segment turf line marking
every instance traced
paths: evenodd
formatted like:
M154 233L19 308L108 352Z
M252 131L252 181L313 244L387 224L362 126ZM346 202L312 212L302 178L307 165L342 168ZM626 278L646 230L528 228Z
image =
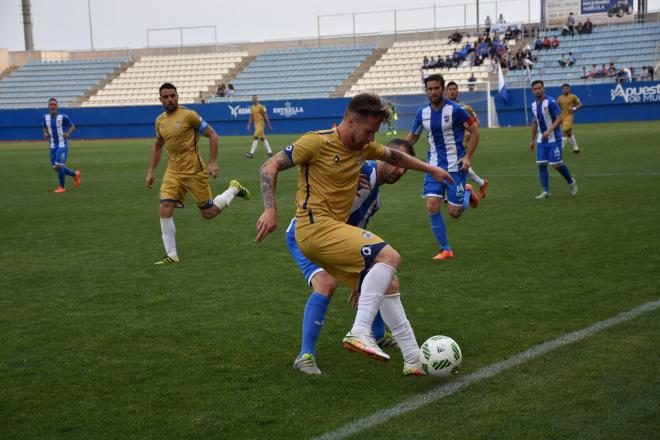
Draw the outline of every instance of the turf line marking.
M395 417L402 415L451 395L472 384L491 377L556 349L581 340L614 326L650 312L660 307L660 298L631 310L627 311L574 332L566 334L555 339L532 347L525 351L512 356L504 360L478 370L470 374L444 383L427 392L408 399L400 403L378 411L369 416L358 419L339 428L314 438L316 440L328 440L343 439L372 427L383 423Z
M580 174L576 177L621 177L625 176L630 177L653 177L660 176L660 172L643 172L621 173L617 173L614 172L610 173L594 173ZM537 177L539 173L522 173L520 174L490 174L486 177L492 178L490 177Z

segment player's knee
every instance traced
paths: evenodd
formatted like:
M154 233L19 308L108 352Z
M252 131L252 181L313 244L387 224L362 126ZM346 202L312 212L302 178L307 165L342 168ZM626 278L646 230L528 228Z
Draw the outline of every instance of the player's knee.
M374 263L383 263L388 265L396 269L400 267L401 258L399 254L394 248L389 245L387 245L380 251L374 260Z
M462 215L463 211L462 207L457 206L453 205L449 205L447 211L449 215L453 218L457 219L458 218Z
M219 211L218 209L208 208L210 209L205 209L201 210L201 214L204 219L209 220L213 219L214 218L218 215Z
M400 293L399 278L395 275L392 279L388 288L386 292L386 295L390 295Z
M331 297L335 292L337 287L337 283L333 276L324 271L316 273L313 277L311 281L312 287L315 292L327 297Z
M555 170L559 170L560 169L562 165L561 163L556 163L558 164L552 164L552 166Z
M55 171L59 171L63 166L60 164L55 164L53 167L53 168Z
M435 197L431 197L433 198L427 198L426 201L426 207L429 214L434 215L432 214L437 214L440 210L440 199Z

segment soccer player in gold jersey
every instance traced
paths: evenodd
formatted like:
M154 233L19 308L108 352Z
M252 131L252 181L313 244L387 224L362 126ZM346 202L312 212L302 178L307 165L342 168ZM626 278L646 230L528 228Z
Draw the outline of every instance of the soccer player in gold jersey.
M574 113L582 107L582 103L577 96L571 93L570 86L568 83L562 84L562 95L557 98L557 102L561 110L563 119L562 124L562 148L570 141L573 145L573 153L579 153L580 149L577 143L574 135L572 131L574 119Z
M213 128L194 111L178 105L178 94L175 86L170 83L165 83L159 88L160 100L165 110L156 120L155 128L157 135L151 155L151 160L146 179L146 187L152 188L154 181L154 172L160 160L164 146L167 146L169 162L160 189L160 219L162 234L166 255L154 264L170 264L179 262L175 239L176 231L172 216L176 207L183 207L184 196L190 191L204 219L211 219L215 217L232 202L234 196L250 199L250 192L235 180L231 180L226 191L213 198L208 179L208 174L217 179L219 172L217 161L217 135ZM208 167L199 154L197 145L200 133L209 139L210 153Z
M260 104L257 95L253 95L252 98L253 104L251 108L250 117L247 126L247 130L250 131L250 125L254 123L253 141L250 152L245 154L245 157L249 158L253 158L257 148L258 143L260 140L263 144L269 157L273 155L272 151L264 132L264 123L267 123L270 131L272 132L272 126L268 117L266 107Z
M460 102L458 97L459 91L457 83L453 81L447 83L446 93L447 98L458 103L462 107L465 109L475 122L478 128L480 122L473 108L468 104ZM480 198L485 198L487 194L488 180L478 176L471 166L468 170L468 175L472 181L478 184ZM470 136L470 131L465 131L463 143L467 146Z
M400 265L401 258L394 248L373 233L347 223L357 188L361 166L366 160L377 159L398 167L427 172L439 181L452 181L452 177L443 169L429 165L403 152L386 147L373 140L381 125L390 115L376 94L362 93L352 98L345 112L342 122L334 129L307 133L262 165L261 180L265 208L257 223L257 241L261 241L277 227L277 209L275 192L278 173L298 165L298 182L295 238L303 255L338 280L360 291L354 324L342 342L346 349L358 352L382 362L389 360L389 355L381 350L370 333L375 314L380 310L386 325L391 329L404 357L404 374L413 375L424 374L420 362L417 342L400 300L400 295L385 295Z

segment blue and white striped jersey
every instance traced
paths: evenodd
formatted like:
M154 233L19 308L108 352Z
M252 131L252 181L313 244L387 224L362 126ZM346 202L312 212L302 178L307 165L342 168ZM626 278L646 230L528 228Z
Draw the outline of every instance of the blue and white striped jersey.
M414 134L420 134L422 130L426 128L429 147L427 162L432 165L438 166L450 172L459 172L458 160L464 157L465 149L463 144L465 129L474 122L466 110L459 104L453 101L445 99L443 107L438 110L434 110L430 103L419 109L413 122L411 130Z
M351 212L347 224L365 229L371 217L380 208L378 196L379 194L379 187L377 177L377 161L370 160L365 162L362 166L360 173L366 175L370 184L370 188L359 189L351 207Z
M68 148L68 139L64 138L64 133L71 127L72 123L68 116L64 114L59 114L54 117L50 114L46 114L43 118L43 125L49 134L50 144L50 149L63 148Z
M543 139L542 135L555 121L561 114L561 111L555 99L547 96L540 102L536 99L531 105L531 109L532 117L535 118L538 124L537 137L537 143L552 143L561 141L561 133L560 126L557 126L556 128L547 139Z

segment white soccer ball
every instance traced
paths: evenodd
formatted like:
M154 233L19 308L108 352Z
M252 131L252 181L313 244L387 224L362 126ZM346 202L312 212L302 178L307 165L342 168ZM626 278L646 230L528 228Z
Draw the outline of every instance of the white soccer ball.
M458 344L452 338L445 336L439 335L431 337L424 342L420 348L420 357L423 369L431 376L444 377L456 372L462 362L462 353Z

